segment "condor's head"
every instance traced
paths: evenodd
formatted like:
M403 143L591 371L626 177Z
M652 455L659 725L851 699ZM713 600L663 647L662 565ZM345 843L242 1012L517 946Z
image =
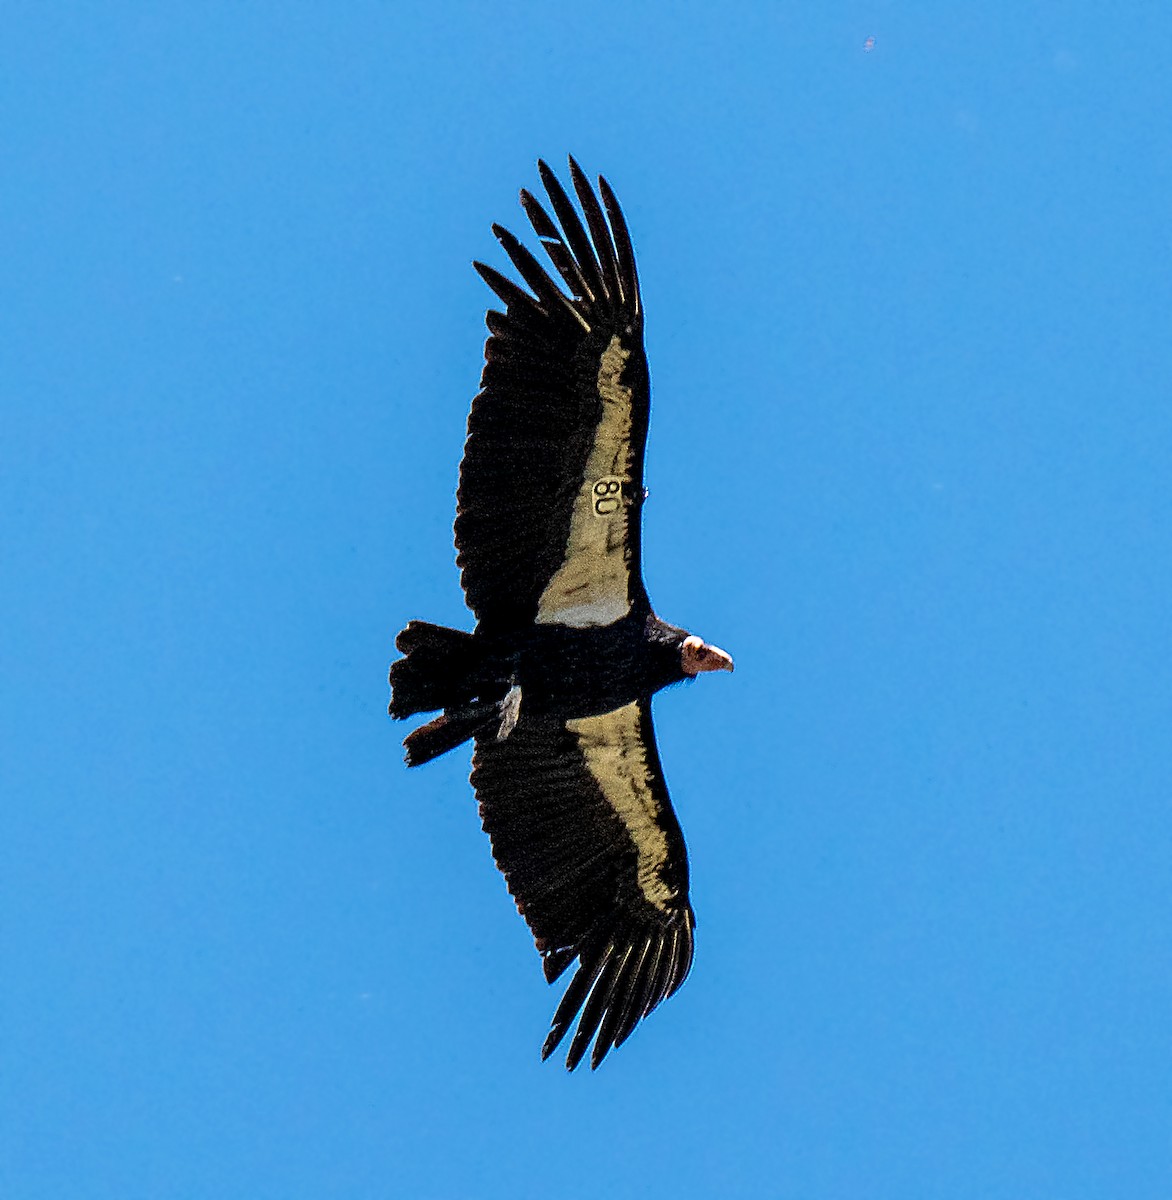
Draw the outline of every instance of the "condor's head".
M698 636L668 623L653 615L648 620L646 631L647 639L652 648L652 687L657 688L691 679L705 672L734 669L733 659L726 651L705 641Z
M703 672L719 670L734 671L734 661L728 653L716 646L706 643L699 637L693 634L685 637L680 647L680 667L686 677L693 677Z

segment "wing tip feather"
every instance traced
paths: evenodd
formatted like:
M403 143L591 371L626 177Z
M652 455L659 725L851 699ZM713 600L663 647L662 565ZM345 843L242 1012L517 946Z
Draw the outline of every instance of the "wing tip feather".
M586 1058L588 1049L590 1070L595 1071L612 1051L622 1045L649 1014L683 985L692 964L693 942L690 920L686 917L668 927L640 932L638 928L615 929L597 955L584 945L580 952L554 952L543 961L543 967L556 958L560 964L557 974L546 973L551 982L576 955L580 966L560 1000L541 1050L541 1060L546 1062L573 1029L565 1061L566 1070L573 1072Z

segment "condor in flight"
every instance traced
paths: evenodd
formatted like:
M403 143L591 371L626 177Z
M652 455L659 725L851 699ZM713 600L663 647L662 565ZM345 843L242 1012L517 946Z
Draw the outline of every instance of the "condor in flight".
M734 664L726 652L656 617L644 588L640 559L643 464L650 400L638 280L628 228L609 185L599 178L600 201L572 157L570 175L582 216L545 163L538 167L557 223L527 190L520 201L561 282L556 281L511 233L492 227L529 292L483 263L474 265L506 310L490 310L481 389L472 404L459 484L455 535L463 592L478 621L473 634L412 620L395 641L403 656L390 667L391 717L443 710L405 739L407 764L417 766L475 737L471 780L497 864L536 941L550 983L576 959L579 965L556 1010L541 1056L548 1058L581 1012L565 1063L573 1070L593 1039L592 1068L685 980L693 958L693 923L684 840L667 792L651 719L651 695L662 687Z

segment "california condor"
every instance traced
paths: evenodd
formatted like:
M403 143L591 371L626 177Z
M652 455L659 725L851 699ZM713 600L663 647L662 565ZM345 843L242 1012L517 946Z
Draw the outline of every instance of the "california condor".
M489 312L481 390L472 403L458 489L455 539L464 595L478 622L472 634L414 620L395 639L403 656L390 667L392 718L443 710L405 739L406 762L415 767L475 737L471 780L496 862L536 941L547 981L554 982L576 958L579 965L557 1008L541 1056L547 1059L581 1012L565 1063L574 1070L593 1038L592 1068L684 980L692 964L694 917L689 901L686 848L667 791L652 724L651 697L659 689L707 671L734 668L728 653L655 616L641 577L640 547L644 457L650 398L641 302L631 241L621 210L604 178L598 180L600 200L572 157L569 172L582 217L546 163L537 164L558 224L527 190L520 202L564 287L505 228L492 228L530 292L481 262L474 266L506 308Z

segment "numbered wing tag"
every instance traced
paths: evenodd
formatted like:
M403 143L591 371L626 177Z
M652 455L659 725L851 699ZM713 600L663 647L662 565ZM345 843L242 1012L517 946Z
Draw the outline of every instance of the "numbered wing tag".
M617 476L606 476L595 481L592 488L593 499L593 511L596 517L609 518L619 511L625 502L623 492L624 480Z

